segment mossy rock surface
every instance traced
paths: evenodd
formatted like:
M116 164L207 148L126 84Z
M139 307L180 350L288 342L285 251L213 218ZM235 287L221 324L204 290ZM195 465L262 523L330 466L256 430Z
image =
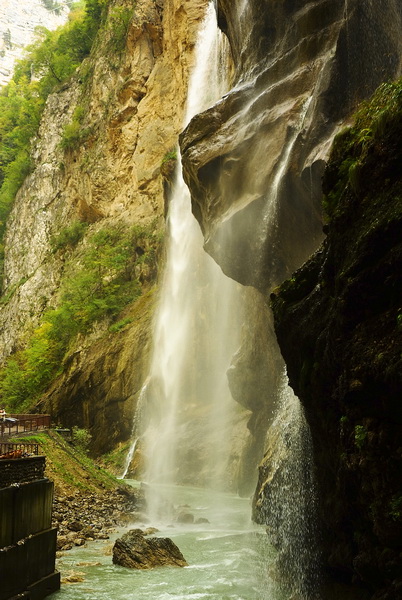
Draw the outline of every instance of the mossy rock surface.
M400 439L402 420L402 235L402 81L381 87L372 100L360 108L354 125L336 138L323 183L328 221L326 227L327 237L318 253L288 281L271 295L279 344L287 365L290 382L303 403L312 432L320 495L320 512L327 570L338 579L363 584L374 598L399 598L402 581L401 545L402 537L402 457Z

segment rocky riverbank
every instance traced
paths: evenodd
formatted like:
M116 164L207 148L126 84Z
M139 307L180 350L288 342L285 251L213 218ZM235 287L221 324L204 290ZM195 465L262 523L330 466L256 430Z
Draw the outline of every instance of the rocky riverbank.
M58 527L57 550L62 552L70 550L75 546L83 546L86 542L98 539L109 539L109 534L114 531L116 527L123 526L130 522L133 512L143 507L143 498L140 491L130 489L124 486L112 491L106 491L102 493L92 493L83 495L78 492L65 495L61 494L55 496L53 504L53 525Z

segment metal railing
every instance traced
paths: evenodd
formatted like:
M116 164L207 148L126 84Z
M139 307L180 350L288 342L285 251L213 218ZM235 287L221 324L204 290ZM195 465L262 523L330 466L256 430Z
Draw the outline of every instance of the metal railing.
M19 414L8 414L6 416L16 420L12 423L8 423L7 421L1 422L0 420L0 434L17 435L21 433L32 432L50 428L51 420L50 415L41 415Z

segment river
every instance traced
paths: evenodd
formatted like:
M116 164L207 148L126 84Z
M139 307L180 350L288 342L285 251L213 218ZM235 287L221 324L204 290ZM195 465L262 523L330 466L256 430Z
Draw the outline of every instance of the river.
M132 570L112 564L112 547L114 540L127 530L142 525L137 523L112 533L109 540L88 542L86 546L74 548L58 559L57 566L63 579L71 573L80 574L83 582L62 584L61 591L47 597L51 600L186 600L285 600L288 596L273 579L275 551L269 544L264 528L254 525L250 520L250 500L226 493L217 493L201 488L177 486L169 489L169 496L174 498L176 506L188 506L187 510L193 514L196 520L200 518L208 519L209 523L195 524L145 524L159 527L157 537L170 537L180 549L188 563L187 568L163 567L145 571ZM129 484L138 485L136 481Z

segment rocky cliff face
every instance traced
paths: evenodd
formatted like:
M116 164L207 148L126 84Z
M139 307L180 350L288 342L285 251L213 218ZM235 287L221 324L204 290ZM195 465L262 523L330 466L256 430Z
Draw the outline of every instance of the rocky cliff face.
M194 118L181 136L184 174L192 193L193 211L203 230L206 250L215 258L226 274L265 293L291 273L316 249L322 237L321 180L332 140L359 101L371 94L382 81L398 76L401 68L402 48L399 32L402 21L402 10L398 1L379 6L358 0L341 2L272 2L256 0L246 3L221 0L218 4L220 25L228 35L235 64L233 88L215 106ZM352 573L380 587L386 568L390 578L395 576L395 553L392 549L386 558L391 540L383 539L375 552L383 553L373 572L368 558L371 532L361 538L361 555L351 555L352 536L360 536L357 512L375 513L377 487L363 501L354 484L359 507L341 495L351 489L333 478L333 466L317 457L335 443L335 456L342 452L336 444L335 423L343 414L335 415L325 401L333 393L324 382L331 380L334 366L338 361L345 365L352 350L344 338L312 350L321 331L333 340L340 330L325 327L327 306L318 301L319 314L307 313L321 325L316 325L302 316L303 306L293 320L284 320L280 327L280 340L292 374L291 383L296 392L300 391L299 378L309 385L310 368L298 347L299 340L308 337L311 344L307 356L317 356L322 386L307 414L314 438L321 490L326 514L342 514L346 521L337 518L328 525L325 554L339 578L346 572L345 579L351 581ZM263 522L269 510L269 480L261 477L256 518ZM235 360L230 378L236 385L235 394L249 403L250 389L237 383L253 380L234 375L241 362ZM353 421L357 434L369 439L371 423ZM359 284L347 298L351 305L362 284L366 297L370 279L366 270L367 282ZM393 425L387 433L376 431L386 446L396 434ZM380 454L370 456L366 482L371 468L380 469ZM254 379L263 382L264 376L259 369L264 362L253 361ZM354 240L352 231L348 240L341 238L337 244L343 248ZM331 545L332 527L337 528L337 542ZM261 473L270 472L269 453ZM264 343L274 350L276 341L272 337ZM357 301L363 312L365 303L362 298ZM245 343L243 352L250 357L250 351ZM358 376L356 386L366 386ZM398 474L390 467L390 479ZM319 273L320 263L315 263L315 274ZM365 355L361 345L360 366ZM273 392L265 389L265 398ZM255 414L261 411L263 400ZM292 357L298 355L297 365Z
M35 167L18 194L8 225L5 247L5 285L1 315L1 360L22 347L46 309L56 306L67 263L79 265L87 242L85 235L75 251L54 251L52 239L77 220L87 224L87 236L105 227L116 226L127 228L133 225L147 227L154 232L160 230L165 209L163 158L175 145L181 126L196 30L205 6L205 2L155 2L143 0L133 3L111 2L108 20L91 54L72 81L49 98L34 149ZM91 428L95 434L94 445L98 451L104 450L128 433L135 405L133 400L146 376L145 365L149 346L150 302L141 299L144 313L135 307L127 309L135 323L111 338L104 337L109 323L102 324L87 338L80 340L68 359L62 376L54 385L42 407L65 425L74 424ZM123 47L113 47L113 12L127 7L133 11ZM82 137L78 145L64 149L60 145L65 125L72 122L79 112ZM144 294L154 282L155 276L144 263L136 274L142 282ZM113 428L103 428L103 423L113 417ZM109 358L105 357L105 344L112 349ZM123 371L127 380L118 379Z
M324 188L330 218L327 237L320 251L272 296L279 342L287 364L291 383L306 409L314 441L314 453L320 489L321 512L326 564L339 577L364 583L374 598L401 598L401 571L402 507L400 430L402 416L400 404L401 376L401 275L402 252L400 235L402 220L400 194L402 182L400 173L402 108L400 100L390 102L390 97L400 94L400 85L384 86L368 112L369 118L337 137L324 178Z
M12 76L15 61L23 57L24 47L33 42L35 37L35 28L39 26L52 30L65 22L69 11L68 0L58 0L54 2L50 0L24 0L17 3L10 0L0 0L0 86L6 84Z
M402 8L398 0L389 0L386 5L359 0L296 2L260 0L218 1L219 23L229 38L234 62L232 88L219 103L193 119L181 137L185 177L192 191L193 209L205 236L205 246L227 275L256 290L246 292L249 319L244 328L244 340L228 373L233 396L251 412L249 441L243 463L251 468L262 451L265 433L278 397L278 373L283 367L272 329L272 317L264 305L264 296L307 258L323 239L321 217L321 179L332 139L359 100L368 96L381 81L394 77L400 72ZM0 326L2 359L21 347L47 308L55 306L67 263L79 265L90 235L105 226L149 225L154 233L160 228L166 201L162 163L180 131L195 34L206 2L194 0L124 1L111 2L109 26L75 78L50 98L35 146L35 167L17 197L6 237L5 285ZM383 249L378 240L393 239L392 226L382 220L379 230L365 222L369 237L360 236L360 225L334 240L351 218L346 212L332 225L335 236L327 241L327 262L319 254L303 274L295 299L285 291L282 301L307 301L303 309L318 321L314 326L296 308L293 320L284 316L278 331L294 389L301 394L312 430L324 514L328 520L325 531L326 557L332 571L350 581L355 575L370 586L392 585L398 565L392 523L400 508L399 490L388 482L398 479L397 449L390 414L399 409L394 395L397 379L396 354L389 355L387 348L397 349L390 317L400 318L393 308L382 323L369 320L383 311L384 294L375 294L375 310L366 306L372 283L394 290L395 255L389 245L383 271L379 266L372 278L354 278L359 271L366 273L370 248ZM76 424L92 428L95 451L104 451L129 434L135 402L146 373L155 273L143 265L137 269L144 290L141 299L126 309L127 325L113 334L106 321L78 341L65 360L62 374L47 393L42 405L65 425ZM75 249L55 252L50 240L75 220L87 223L87 233ZM113 9L134 8L123 47L112 49ZM82 135L79 144L62 150L63 129L79 115ZM327 274L325 295L314 305L308 305L321 269ZM389 338L366 352L370 331L380 331L380 324L389 330ZM262 523L269 508L267 478L262 480L258 508ZM358 214L355 197L365 198L357 168L354 195L347 197ZM355 258L348 265L342 250L356 244ZM395 173L379 169L378 180L395 181ZM345 490L352 500L352 513L342 497ZM355 335L354 330L367 315L369 322ZM379 464L386 459L385 480L381 479ZM379 146L369 170L382 158ZM310 384L316 387L303 400L303 393ZM249 478L244 476L244 493L248 493ZM367 370L364 356L376 367ZM345 270L339 282L335 270ZM334 452L323 453L329 442ZM340 424L346 441L340 442ZM299 335L289 337L292 326ZM353 315L356 293L359 299ZM387 372L386 381L378 375Z
M347 117L357 102L375 89L380 82L393 77L400 67L401 47L399 28L401 21L401 8L398 2L389 2L385 10L359 0L348 2L281 2L273 3L257 0L249 2L219 2L220 23L229 36L235 62L236 76L232 90L215 106L195 118L181 137L185 177L192 191L193 210L205 234L206 248L228 275L247 285L266 290L300 265L317 246L321 238L320 201L320 180L330 141L340 122Z

